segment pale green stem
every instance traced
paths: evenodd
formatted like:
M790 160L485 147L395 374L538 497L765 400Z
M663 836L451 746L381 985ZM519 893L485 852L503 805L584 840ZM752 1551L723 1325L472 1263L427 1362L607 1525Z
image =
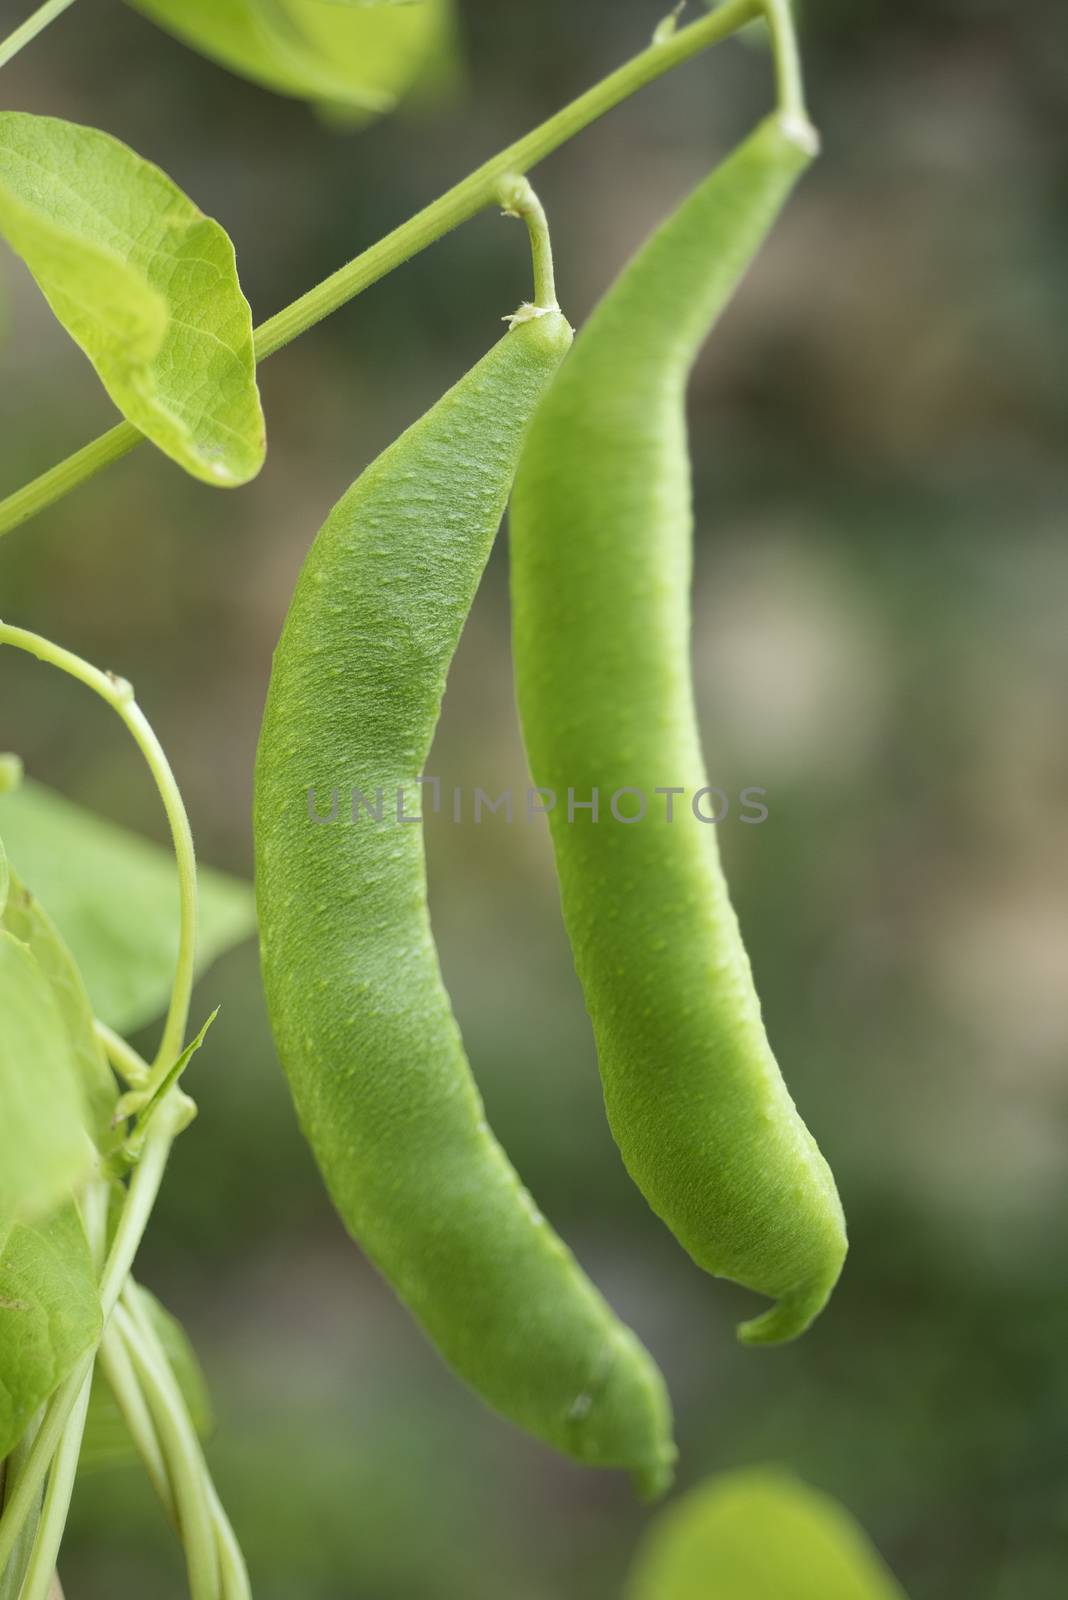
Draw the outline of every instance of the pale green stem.
M800 55L793 11L793 0L762 0L771 37L774 55L779 109L801 146L815 146L818 142L817 136L809 121L804 94Z
M112 1066L131 1088L142 1088L149 1081L151 1070L148 1065L126 1040L98 1018L94 1022L94 1030Z
M51 23L73 4L73 0L47 0L29 18L0 43L0 67L4 66Z
M131 685L88 664L75 655L30 632L0 623L0 643L20 648L68 674L98 694L119 714L144 756L158 788L171 827L179 874L180 926L177 971L156 1065L164 1075L180 1051L186 1028L193 977L197 912L196 868L191 835L182 800L162 747L134 700ZM7 1502L0 1520L0 1572L6 1566L48 1474L48 1486L23 1589L23 1600L45 1600L66 1519L83 1429L95 1352L90 1352L75 1366L53 1396L17 1478L8 1487ZM177 1127L177 1109L167 1099L151 1122L139 1165L134 1173L100 1284L102 1327L106 1327L126 1280L157 1195L169 1149ZM201 1586L194 1600L213 1600L218 1589Z
M184 1436L189 1442L191 1466L202 1478L208 1501L220 1570L222 1600L251 1600L251 1590L244 1558L212 1480L177 1380L151 1318L146 1311L143 1295L131 1279L129 1291L137 1337L152 1358L154 1371L161 1377L171 1405L186 1419Z
M0 1600L17 1600L22 1587L22 1582L33 1546L40 1510L38 1505L32 1506L14 1544L10 1558L6 1563L0 1563ZM37 1414L24 1431L22 1436L8 1456L4 1465L4 1494L0 1496L0 1507L5 1508L28 1457L41 1422L43 1412Z
M194 846L184 804L162 746L134 698L133 687L123 679L97 669L65 649L29 631L0 622L0 644L12 645L63 671L94 691L116 711L137 743L157 786L170 826L179 875L179 948L172 994L155 1065L164 1074L181 1051L187 1025L194 976L197 923L197 884Z
M242 1550L213 1483L209 1477L207 1481L207 1489L212 1515L222 1580L222 1600L251 1600L252 1594L250 1579Z
M493 203L498 184L510 173L525 173L582 130L643 87L709 47L725 39L764 13L764 0L729 0L710 14L658 40L528 134L504 149L435 201L257 328L254 333L256 361L265 360L384 276ZM0 502L0 535L12 530L134 447L143 437L132 424L123 422Z
M549 311L558 309L551 242L546 215L536 193L526 178L512 175L502 180L498 186L496 198L506 214L520 217L526 224L529 233L534 283L534 306L539 310Z
M68 1515L89 1401L92 1375L91 1370L85 1377L66 1422L58 1449L52 1462L40 1520L19 1600L47 1600L52 1588L58 1554Z
M130 1271L161 1182L175 1128L171 1107L165 1105L153 1120L140 1161L133 1173L126 1200L100 1282L102 1325L106 1326ZM80 1360L49 1401L42 1423L14 1483L8 1486L6 1504L0 1520L0 1572L6 1565L23 1525L29 1515L86 1380L90 1378L95 1352L91 1351Z
M102 1344L99 1361L119 1405L150 1478L172 1524L181 1533L180 1521L175 1505L171 1478L146 1396L163 1375L170 1405L186 1412L184 1398L150 1317L144 1314L142 1302L131 1326L122 1329L112 1324ZM192 1466L203 1478L220 1571L222 1600L250 1600L251 1592L243 1556L197 1444ZM130 1353L135 1341L153 1358L150 1367L142 1363L140 1377ZM196 1437L191 1419L181 1438Z
M139 1377L167 1461L187 1564L191 1600L216 1600L220 1593L220 1572L210 1505L205 1488L206 1471L194 1430L172 1375L158 1360L146 1333L136 1286L128 1282L115 1313L115 1324Z
M91 1388L92 1374L91 1366L64 1427L61 1440L50 1470L40 1518L20 1595L20 1600L47 1600L52 1588L60 1545L66 1524L80 1453ZM98 1273L101 1267L106 1246L108 1194L107 1186L97 1183L90 1185L82 1201L82 1214L91 1255Z
M150 1128L140 1160L133 1174L100 1285L100 1294L103 1316L105 1323L119 1299L130 1271L159 1190L175 1130L175 1108L168 1104L161 1107Z
M126 1345L113 1322L106 1331L98 1353L97 1364L110 1388L153 1487L169 1519L177 1530L177 1517L171 1485L151 1414Z
M144 441L144 435L131 423L123 421L95 439L0 502L0 535L17 527L48 506L63 498L74 489Z

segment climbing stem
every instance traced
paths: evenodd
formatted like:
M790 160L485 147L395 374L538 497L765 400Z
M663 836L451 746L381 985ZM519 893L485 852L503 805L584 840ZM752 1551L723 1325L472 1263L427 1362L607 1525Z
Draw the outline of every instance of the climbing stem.
M38 1525L42 1492L40 1487L29 1505L25 1518L12 1544L10 1556L5 1563L0 1563L0 1600L18 1600L24 1575L31 1555ZM3 1464L3 1491L0 1495L0 1507L5 1510L30 1452L38 1430L43 1412L38 1412L29 1424Z
M67 1519L80 1453L91 1387L91 1363L63 1426L58 1448L51 1464L41 1510L18 1600L48 1600L54 1589L56 1562ZM98 1182L90 1185L83 1198L81 1208L84 1227L94 1265L98 1273L103 1263L106 1247L108 1200L108 1185Z
M141 1375L147 1402L157 1417L164 1413L172 1420L169 1428L160 1427L160 1440L164 1443L170 1477L177 1489L184 1475L195 1481L206 1500L214 1553L218 1565L221 1600L250 1600L250 1588L244 1558L213 1483L178 1381L148 1311L144 1293L131 1278L127 1284L120 1309L128 1313L120 1325L132 1361ZM185 1524L180 1515L182 1537L188 1549L188 1537Z
M102 1327L106 1327L128 1276L157 1195L176 1128L175 1109L165 1105L152 1123L139 1164L134 1171L100 1282ZM27 1517L32 1513L39 1492L91 1374L96 1349L83 1356L52 1396L32 1445L13 1483L7 1485L5 1506L0 1521L0 1572L6 1565Z
M793 11L793 0L763 0L763 7L771 37L775 63L778 102L781 114L786 119L800 144L815 146L819 141L809 121L804 94L800 55Z
M125 1341L113 1321L106 1330L97 1357L98 1368L107 1382L150 1480L169 1520L177 1528L177 1515L165 1461L151 1413Z
M133 424L123 421L98 437L0 502L0 535L14 529L66 495L144 441L144 436Z
M688 25L663 36L539 126L491 158L462 181L256 329L254 334L256 360L265 360L387 274L493 203L501 179L512 173L523 174L608 111L651 82L735 32L764 13L765 0L726 0L725 4ZM130 423L121 423L0 502L0 536L20 525L133 448L144 437Z
M47 1600L51 1592L59 1549L67 1519L80 1452L91 1388L91 1364L65 1422L57 1451L51 1465L40 1517L19 1600Z
M73 4L73 0L47 0L23 23L12 32L7 38L0 42L0 67L4 66L52 22Z
M216 1600L220 1592L219 1562L209 1498L205 1487L206 1473L193 1427L170 1373L166 1370L145 1338L137 1288L128 1281L114 1316L114 1326L125 1347L140 1384L167 1462L187 1565L191 1600Z
M148 1083L151 1073L149 1066L128 1042L97 1017L94 1021L94 1030L112 1066L131 1088L142 1088Z
M183 802L162 746L135 700L133 688L127 681L94 667L71 652L34 633L0 622L0 644L12 645L61 670L93 690L116 711L137 743L158 789L171 830L179 877L179 946L172 994L155 1065L164 1074L181 1051L187 1024L194 973L197 920L197 887L195 855L190 827Z

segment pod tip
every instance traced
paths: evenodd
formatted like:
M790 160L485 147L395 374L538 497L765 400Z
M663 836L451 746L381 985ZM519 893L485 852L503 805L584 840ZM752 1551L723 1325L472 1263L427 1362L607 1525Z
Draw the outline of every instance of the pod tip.
M674 1482L675 1474L674 1468L675 1454L673 1450L670 1455L647 1464L632 1473L632 1483L637 1496L642 1502L650 1504L660 1500L671 1488Z
M740 1324L736 1331L739 1342L747 1346L769 1345L789 1342L804 1333L824 1307L830 1292L829 1288L814 1291L810 1288L785 1296L761 1315Z

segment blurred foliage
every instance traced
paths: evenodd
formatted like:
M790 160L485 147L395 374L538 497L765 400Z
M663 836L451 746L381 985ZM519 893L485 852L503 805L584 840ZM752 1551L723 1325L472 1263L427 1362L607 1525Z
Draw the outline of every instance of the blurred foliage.
M338 107L338 114L355 126L392 109L422 79L449 73L452 41L451 0L425 0L401 6L324 4L322 0L131 0L140 10L209 58L274 91Z
M906 1600L891 1574L871 1549L862 1530L835 1501L780 1471L756 1470L715 1475L675 1501L654 1520L642 1542L626 1584L627 1600L752 1600L763 1595L781 1600Z
M44 907L69 949L88 994L83 1003L90 1034L93 1016L119 1032L128 1033L159 1016L169 1003L178 951L178 877L174 853L119 829L38 783L26 779L12 794L0 795L0 828L11 863L16 862L28 890ZM255 897L247 883L200 866L199 875L197 970L250 935L256 926ZM113 1077L104 1071L106 1116L110 1120L115 1098ZM16 936L32 942L25 930L15 927Z
M691 389L699 534L694 647L713 783L768 788L769 822L721 829L723 847L774 1042L795 1095L836 1169L851 1224L852 1253L833 1305L803 1342L780 1351L739 1351L731 1329L752 1298L699 1275L629 1186L605 1128L589 1032L565 948L544 832L500 819L430 830L432 901L451 988L493 1121L544 1208L664 1364L678 1411L683 1485L737 1464L780 1464L837 1497L860 1519L913 1600L1055 1600L1068 1570L1068 1297L1063 1256L1068 1210L1065 968L1068 945L1068 750L1064 738L1068 327L1061 308L1068 227L1068 27L1053 0L807 0L805 56L825 153L709 349ZM333 1219L293 1119L264 1020L254 950L246 946L207 976L196 1009L224 1008L187 1081L203 1112L179 1144L140 1269L194 1334L220 1415L210 1458L249 1554L259 1600L614 1600L645 1519L623 1484L560 1463L482 1410L441 1367ZM301 557L327 510L361 466L485 349L528 282L522 233L488 213L423 255L262 369L271 448L264 475L239 495L202 489L143 449L0 547L1 612L130 677L173 758L205 861L247 872L252 758L271 652ZM621 0L528 4L464 0L459 15L471 99L346 135L198 59L118 3L76 7L4 75L12 104L101 124L155 160L232 231L256 317L268 315L644 43L664 6ZM578 320L644 234L769 103L767 56L729 44L623 106L539 169L566 309ZM162 841L163 824L135 753L56 676L4 658L0 748L20 750L32 775ZM108 405L14 262L6 258L0 484L13 488L109 421ZM505 551L501 546L460 650L434 760L444 782L524 785L509 673ZM162 1518L133 1470L88 1477L77 1496L64 1570L70 1595L182 1594L181 1569Z

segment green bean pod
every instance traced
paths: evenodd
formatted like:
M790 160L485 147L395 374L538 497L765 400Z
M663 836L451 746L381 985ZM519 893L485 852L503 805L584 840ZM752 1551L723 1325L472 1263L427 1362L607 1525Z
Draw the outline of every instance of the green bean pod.
M634 1335L620 1323L539 1211L489 1129L441 976L428 914L422 827L410 824L432 797L417 787L439 715L446 675L501 519L528 419L571 343L571 328L556 310L518 323L466 376L360 476L324 523L303 568L274 661L256 768L255 827L263 974L274 1032L305 1131L342 1219L453 1367L499 1412L584 1463L630 1468L649 1495L667 1488L673 1456L669 1403L660 1373ZM311 790L319 813L336 821L312 821Z
M790 1099L765 1034L748 961L720 866L714 828L696 818L691 797L707 785L695 713L690 661L691 487L685 416L685 385L697 351L754 256L816 145L808 125L778 115L765 121L647 242L599 304L531 425L517 477L511 516L515 659L520 712L534 782L558 797L550 822L567 928L595 1034L610 1125L629 1171L649 1202L700 1266L776 1299L777 1304L738 1330L744 1342L777 1342L800 1334L827 1302L846 1251L844 1220L832 1175ZM649 807L643 820L623 824L608 809L620 790L641 790ZM655 790L684 788L668 821L668 798ZM630 795L616 809L633 818L641 801ZM578 808L598 790L600 815Z

